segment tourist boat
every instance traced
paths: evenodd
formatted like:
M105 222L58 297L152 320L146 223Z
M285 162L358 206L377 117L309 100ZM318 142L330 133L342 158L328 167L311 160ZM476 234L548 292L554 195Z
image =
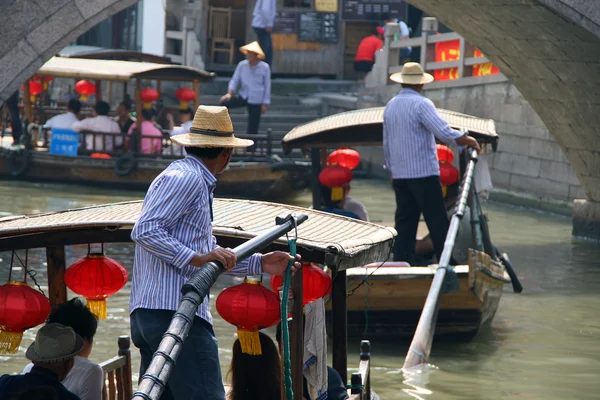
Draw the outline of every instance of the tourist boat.
M346 272L371 262L385 261L392 247L395 234L394 229L318 211L280 204L254 201L216 198L214 202L214 219L213 231L219 245L236 250L245 246L245 257L238 255L238 261L257 251L288 250L285 232L297 238L297 248L304 261L324 264L333 272L331 317L337 322L333 331L333 366L340 374L344 382L348 382L346 314ZM23 253L26 249L45 248L47 257L48 294L52 307L67 300L67 290L64 280L67 246L82 244L131 242L131 231L141 211L142 201L131 201L49 213L10 216L0 219L0 251L15 251ZM120 337L118 356L102 364L106 373L105 398L129 399L132 395L131 368L127 337ZM291 329L296 338L291 351L295 398L302 398L303 319L294 317L302 315L302 274L295 274L292 285L294 303L292 309L293 319ZM370 348L367 340L360 343L361 355L357 371L351 375L351 399L371 399L370 378ZM219 267L210 263L198 270L210 273ZM167 351L167 359L177 357L176 349ZM144 399L158 399L157 391L152 391ZM164 379L163 373L155 381Z
M435 273L435 266L411 266L405 263L386 262L377 264L370 263L361 268L346 271L349 297L347 298L349 334L372 337L380 335L412 337L419 319ZM471 211L471 221L465 219L464 229L468 229L472 221L472 232L467 232L468 241L462 250L464 264L454 267L460 281L460 290L441 297L435 334L448 336L458 339L470 339L484 326L490 323L498 307L504 284L511 281L502 262L508 262L507 256L500 257L491 243L486 219L482 212L477 192L473 185L469 193L469 207ZM300 149L310 151L313 169L313 177L317 177L327 157L328 150L343 147L382 146L383 106L345 112L318 119L295 128L283 138L284 150ZM491 146L495 152L498 140L493 121L445 110L437 109L441 116L455 129L466 132L477 139L483 146ZM449 211L453 209L457 201L459 182L448 188L446 202ZM320 205L319 183L316 179L312 181L313 195L313 205L317 210ZM425 223L421 220L417 236L418 245L428 233ZM463 153L460 158L460 177L464 175L469 155ZM390 209L389 214L393 220L394 210Z
M0 148L0 176L22 180L96 185L117 188L145 190L156 176L174 160L182 156L181 148L172 145L168 132L164 131L164 138L146 140L161 141L162 153L150 155L128 151L124 148L108 152L96 143L104 143L108 135L96 132L56 136L53 143L49 130L42 128L48 118L65 111L65 105L59 101L47 101L48 91L43 90L32 104L29 79L23 87L23 107L26 121L30 121L24 148L12 146L10 138L3 138ZM36 79L43 80L58 78L85 79L95 82L95 100L104 99L111 103L116 92L122 89L112 83L123 85L120 99L126 99L129 81L135 82L135 94L136 116L142 113L141 91L152 82L159 93L162 88L169 89L164 81L178 81L193 87L192 108L199 104L199 83L212 80L215 75L195 68L163 63L126 61L114 59L120 57L128 59L149 59L145 55L113 52L99 55L113 59L97 59L54 56L36 72ZM271 134L237 136L255 139L256 145L251 151L241 150L236 151L227 171L221 175L216 195L260 199L283 199L305 188L308 184L309 162L284 160L273 154ZM78 141L83 136L93 136L94 150L85 152L77 151ZM131 148L139 148L139 141L144 139L138 130L131 144ZM79 115L86 116L91 112L90 107L85 106ZM123 143L128 143L130 136L122 135Z

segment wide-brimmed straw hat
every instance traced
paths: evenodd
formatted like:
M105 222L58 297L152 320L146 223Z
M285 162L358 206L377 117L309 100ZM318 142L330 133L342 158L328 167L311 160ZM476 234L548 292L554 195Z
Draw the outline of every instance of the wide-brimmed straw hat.
M34 362L46 364L55 363L73 358L82 350L84 342L81 336L74 332L73 328L57 323L49 323L38 330L35 341L29 346L25 354L28 359Z
M240 139L235 137L232 123L227 108L222 106L205 106L201 105L197 109L189 132L171 137L172 141L183 146L207 148L223 147L228 148L245 148L254 144L253 140Z
M390 78L392 81L403 84L417 85L426 84L432 82L435 78L430 74L425 72L420 64L415 62L407 62L403 67L401 72L392 74Z
M262 49L257 41L255 41L243 46L239 49L242 54L247 55L248 52L252 52L256 54L257 54L259 60L265 59L265 55Z

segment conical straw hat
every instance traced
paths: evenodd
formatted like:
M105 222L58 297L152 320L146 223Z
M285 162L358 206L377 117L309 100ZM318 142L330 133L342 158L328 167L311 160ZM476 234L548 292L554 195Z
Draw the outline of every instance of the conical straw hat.
M206 148L222 147L229 148L247 148L255 143L251 140L239 139L234 136L233 126L228 111L226 107L218 106L208 106L200 105L196 112L189 132L184 134L174 136L170 139L176 143L184 146Z
M247 55L248 52L252 52L257 54L259 60L265 59L265 55L262 49L257 41L255 41L241 47L239 49L242 54Z
M425 73L422 67L419 63L413 62L409 62L403 65L402 72L392 74L389 79L393 81L402 84L416 85L425 84L432 82L434 78L431 74Z

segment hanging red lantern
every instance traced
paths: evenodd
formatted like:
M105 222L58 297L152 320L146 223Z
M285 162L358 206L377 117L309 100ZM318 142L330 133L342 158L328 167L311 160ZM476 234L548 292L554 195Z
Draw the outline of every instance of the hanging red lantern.
M43 86L41 82L39 81L34 80L30 80L28 85L29 87L30 99L31 103L35 103L36 99L36 96L40 94L43 90Z
M280 309L279 296L263 286L261 282L247 279L242 284L228 288L222 291L217 298L216 303L216 309L223 319L238 328L238 336L243 353L254 355L258 355L262 354L258 332L260 330L277 324L280 320Z
M328 274L316 265L311 263L304 263L301 269L302 273L303 293L303 306L320 298L326 297L331 293L332 285L332 279ZM272 275L270 279L271 289L278 294L278 289L282 284L282 279L280 276Z
M323 169L319 175L319 182L323 185L332 189L331 192L331 197L332 201L338 201L343 199L344 195L343 186L348 184L353 178L353 172L348 168L337 165L332 165Z
M16 353L22 340L22 336L24 331L45 322L51 310L50 304L47 298L40 292L30 287L24 282L10 281L0 287L0 353Z
M442 163L442 162L451 163L454 159L454 154L452 150L448 147L444 145L440 144L436 144L437 156L439 162Z
M75 85L75 89L78 94L80 94L80 100L83 101L87 101L88 97L88 96L92 95L96 93L96 88L95 84L89 81L85 80L79 80Z
M185 110L189 107L188 103L196 100L196 94L193 89L187 88L181 88L176 91L175 95L180 101L180 108L181 110Z
M442 193L445 198L447 191L447 186L451 185L457 182L459 178L459 173L457 169L451 164L444 162L439 163L440 173L440 181L442 185Z
M342 167L353 169L357 167L360 163L360 154L355 150L347 148L344 148L333 151L329 156L327 160L328 165L338 165Z
M72 264L65 272L64 278L66 285L74 292L87 298L87 307L100 319L105 319L107 315L106 304L106 298L123 288L128 279L128 274L126 269L119 263L113 259L107 257L102 253L92 253Z
M143 108L146 109L150 109L152 106L152 102L158 100L159 98L159 94L155 89L151 88L145 88L140 91L140 98L143 103Z

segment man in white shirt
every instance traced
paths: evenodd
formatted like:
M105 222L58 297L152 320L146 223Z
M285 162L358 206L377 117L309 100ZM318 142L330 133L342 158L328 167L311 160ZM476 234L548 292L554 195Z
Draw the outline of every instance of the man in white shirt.
M177 135L184 134L189 132L191 127L194 114L191 108L187 107L189 108L179 110L179 117L181 124L180 126L174 126L174 120L172 114L168 113L166 117L169 123L168 129L171 137ZM184 156L186 155L185 151L182 146L172 143L171 145L163 150L163 155Z
M104 373L101 367L88 359L92 349L94 336L96 332L98 323L96 318L82 302L77 298L73 299L60 305L48 318L47 323L57 323L72 328L77 334L83 338L84 345L81 351L74 359L74 365L67 375L61 383L71 392L76 395L82 400L102 400L102 389L104 378ZM23 373L28 373L34 365L31 363L24 368Z
M272 44L271 33L274 26L276 15L276 0L257 0L253 13L252 27L256 34L257 35L259 44L265 54L265 62L271 66L272 60Z
M81 108L81 104L79 100L75 99L71 99L68 103L67 108L67 112L62 114L57 115L51 118L44 123L44 128L57 129L72 129L72 125L79 120L78 116Z
M100 153L112 152L117 148L123 146L123 139L119 125L116 121L109 117L110 106L107 102L99 101L95 107L94 116L77 122L73 123L71 129L77 132L88 131L107 134L109 135L93 134L84 134L85 138L85 150L88 152L102 152Z

